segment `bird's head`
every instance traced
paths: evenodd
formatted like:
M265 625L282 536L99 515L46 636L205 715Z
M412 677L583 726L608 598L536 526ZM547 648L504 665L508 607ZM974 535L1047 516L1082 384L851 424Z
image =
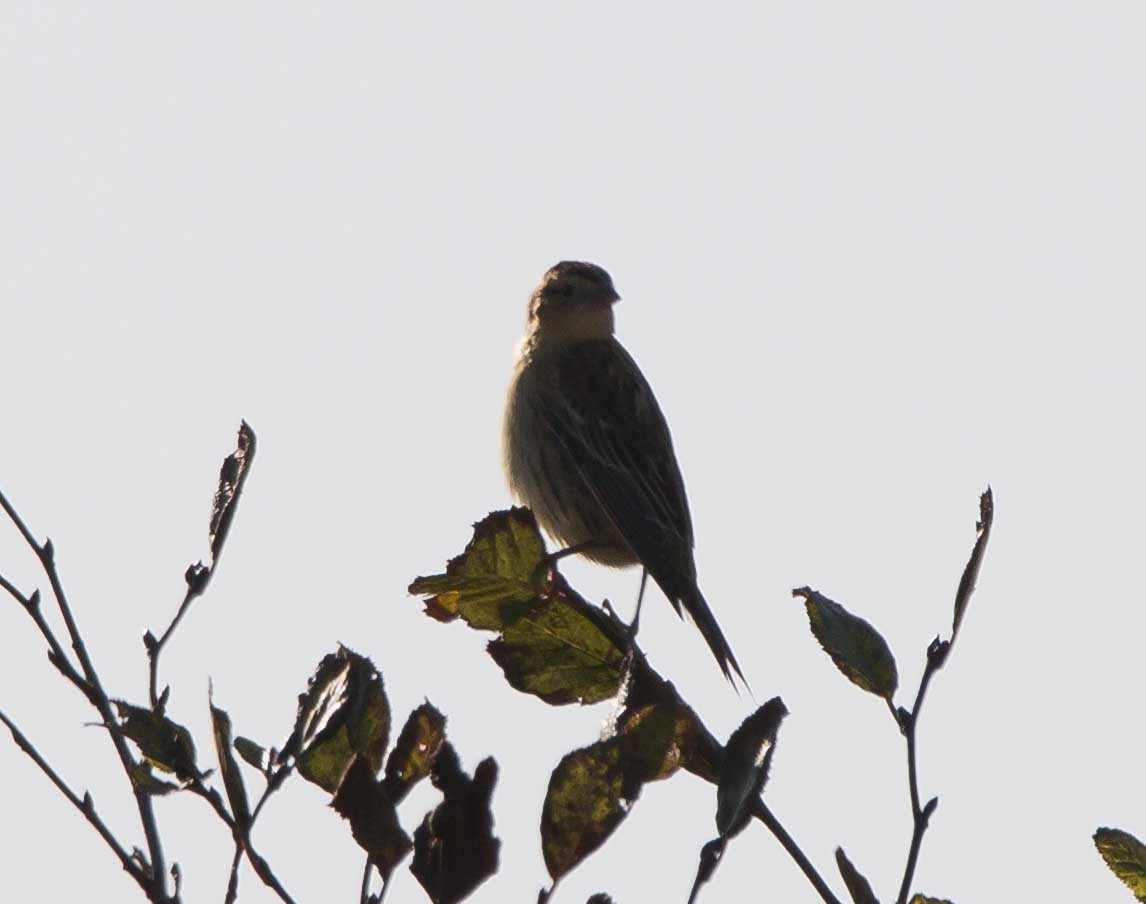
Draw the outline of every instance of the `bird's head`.
M566 338L596 338L612 335L614 326L612 306L620 298L608 273L596 264L564 260L548 270L531 296L529 306L529 330Z

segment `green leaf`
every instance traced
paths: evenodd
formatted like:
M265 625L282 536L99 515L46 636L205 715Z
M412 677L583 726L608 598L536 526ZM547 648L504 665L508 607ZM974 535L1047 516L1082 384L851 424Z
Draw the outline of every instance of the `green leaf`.
M245 788L237 762L233 756L231 738L232 726L229 714L211 702L210 709L214 741L224 786L236 823L240 829L246 829L250 823L250 810Z
M259 744L245 737L240 736L235 738L233 745L243 760L260 772L265 772L269 762L266 750Z
M571 752L562 759L552 774L543 806L541 830L543 856L550 876L557 881L605 842L628 813L631 801L624 799L622 792L623 780L620 740L615 737Z
M923 895L921 893L911 897L910 904L953 904L953 902L948 899L941 899Z
M389 737L391 715L381 676L369 660L343 646L338 651L325 656L308 684L308 690L300 696L295 728L284 750L296 758L300 774L331 793L335 792L355 757L362 756L376 772L381 768Z
M396 804L401 802L414 784L428 776L445 741L446 718L427 701L411 712L386 763L384 783L389 796Z
M644 783L668 778L690 759L699 729L696 715L686 705L672 701L662 701L626 710L618 724L618 735L621 741L622 770L628 783Z
M119 700L114 700L121 721L120 726L125 736L136 744L145 760L160 770L177 775L180 779L189 780L203 776L196 766L196 753L192 736L188 730L165 716L157 715L151 710Z
M957 634L968 603L974 591L981 565L989 538L993 520L994 511L992 490L989 486L980 498L980 515L976 526L977 536L971 556L962 574L955 599L952 638L952 643Z
M492 513L475 526L473 537L463 553L449 562L445 574L416 578L408 589L411 594L429 597L424 602L426 613L442 621L450 621L460 616L474 629L500 630L513 622L538 602L535 578L545 558L545 546L533 515L527 508L514 509Z
M158 778L152 771L152 766L148 761L133 763L131 769L131 780L134 786L152 795L159 796L183 789L184 786Z
M717 788L716 825L722 838L734 836L741 831L750 819L752 802L760 793L766 781L780 723L788 712L779 696L768 701L747 718L731 735L726 746Z
M342 779L331 805L344 818L350 822L352 836L388 882L394 868L412 848L412 842L399 823L395 805L375 776L375 770L367 760L356 756Z
M898 685L898 678L895 660L886 642L874 627L863 619L851 614L842 606L808 587L793 590L793 596L803 597L812 632L843 674L856 685L891 702Z
M842 847L837 847L836 852L836 859L839 870L854 904L879 904L868 881L856 868L847 857Z
M488 652L502 669L510 685L520 691L532 694L553 705L573 703L592 704L615 696L620 683L624 652L589 615L560 598L554 598L535 605L504 629L502 636L488 644Z
M1146 846L1134 836L1122 830L1104 827L1098 829L1092 836L1097 849L1112 872L1123 881L1139 901L1146 901Z
M462 900L498 869L500 841L493 836L493 820L490 803L498 772L497 764L491 756L477 764L472 780L461 768L453 748L446 742L432 767L432 781L444 794L444 800L426 816L414 835L414 855L410 870L435 904L453 904Z

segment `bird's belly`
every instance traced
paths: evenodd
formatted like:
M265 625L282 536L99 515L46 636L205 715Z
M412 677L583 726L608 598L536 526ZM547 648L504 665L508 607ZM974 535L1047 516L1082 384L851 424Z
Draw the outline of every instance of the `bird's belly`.
M528 405L519 404L512 388L504 435L505 469L510 488L519 500L532 510L542 528L567 548L589 543L581 554L592 561L615 567L637 564L639 560L621 535L596 497L586 485L564 447L552 437L545 425L535 418Z

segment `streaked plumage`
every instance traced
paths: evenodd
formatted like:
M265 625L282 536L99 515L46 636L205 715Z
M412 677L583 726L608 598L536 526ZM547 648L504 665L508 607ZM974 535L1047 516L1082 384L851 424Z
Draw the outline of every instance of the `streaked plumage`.
M543 528L568 547L590 544L581 554L595 561L614 566L643 564L680 615L683 607L696 623L726 676L744 675L697 585L689 507L669 431L652 390L633 359L615 338L612 306L619 298L606 271L590 263L561 262L548 271L530 299L527 329L508 395L504 431L505 468L511 489L535 514Z

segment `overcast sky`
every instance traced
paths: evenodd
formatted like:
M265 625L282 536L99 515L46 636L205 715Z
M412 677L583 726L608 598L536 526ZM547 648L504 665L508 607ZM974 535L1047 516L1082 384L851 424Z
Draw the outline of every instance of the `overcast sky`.
M842 844L885 902L894 900L911 833L903 741L880 701L848 684L814 642L791 588L809 584L874 622L894 649L908 706L931 638L949 632L953 594L973 540L978 494L991 483L997 507L995 534L953 658L932 684L919 732L921 794L941 798L918 865L916 890L958 901L1131 899L1092 849L1091 832L1109 823L1146 837L1141 706L1146 488L1141 305L1146 291L1146 10L1141 3L752 3L681 15L660 4L63 4L7 0L0 8L1 485L39 535L50 533L77 616L111 693L142 702L147 690L142 630L165 627L182 596L184 567L205 554L211 490L242 417L258 432L258 454L216 582L191 612L162 660L172 716L192 728L209 763L207 677L241 733L271 745L285 738L307 676L342 641L381 667L397 721L427 696L443 712L466 769L492 754L502 767L493 803L503 868L471 901L532 901L547 880L536 830L548 775L565 752L596 740L609 706L552 708L509 689L474 631L428 620L404 588L463 548L474 520L509 503L500 468L500 412L530 289L561 258L595 260L615 277L619 334L660 395L692 501L701 584L760 701L779 693L788 706L766 799L841 897L831 853ZM94 833L4 735L0 755L5 896L13 901L136 900L139 893ZM91 710L53 671L25 614L0 600L0 703L130 846L143 839L115 757ZM648 788L613 838L562 883L556 901L577 904L601 889L623 903L684 900L716 809L713 788L685 773ZM295 779L267 806L254 838L297 901L356 901L363 856L319 789ZM652 591L642 618L641 645L722 740L752 708L727 687L698 634ZM178 798L158 803L169 858L182 863L185 901L222 901L232 842L201 800ZM772 836L756 824L734 842L702 901L815 901L812 890ZM572 562L563 570L588 597L632 607L639 575ZM28 591L44 581L13 529L0 524L0 572ZM410 831L438 797L423 787L400 810ZM404 866L390 900L422 900ZM247 868L242 901L274 900Z

